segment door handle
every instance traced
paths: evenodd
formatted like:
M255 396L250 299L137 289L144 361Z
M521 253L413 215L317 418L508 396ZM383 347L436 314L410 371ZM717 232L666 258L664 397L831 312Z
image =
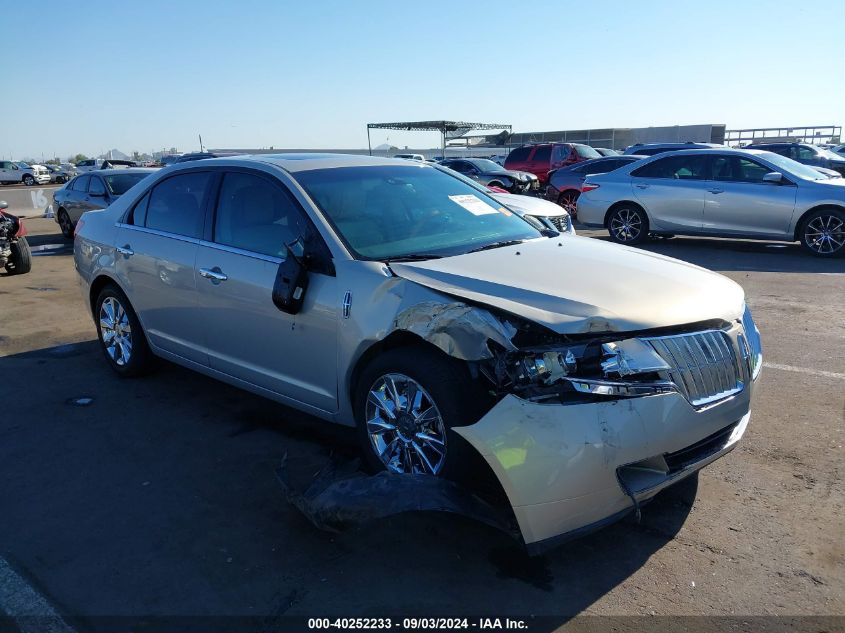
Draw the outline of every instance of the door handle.
M199 275L212 281L212 283L218 283L227 280L228 276L218 267L211 268L213 269L201 268L199 271Z
M635 186L640 189L646 189L650 186L648 184L642 183L638 183L640 184L636 184Z
M713 194L719 194L724 192L724 190L715 188L708 189L708 191Z
M121 255L127 258L134 255L134 251L131 249L129 244L127 244L122 247L116 247L116 251Z

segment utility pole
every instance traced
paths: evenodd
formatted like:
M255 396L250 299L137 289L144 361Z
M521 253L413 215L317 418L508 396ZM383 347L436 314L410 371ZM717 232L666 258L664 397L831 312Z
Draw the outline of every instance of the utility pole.
M200 152L203 152L203 143L202 139L201 134L198 134L199 141L200 145Z

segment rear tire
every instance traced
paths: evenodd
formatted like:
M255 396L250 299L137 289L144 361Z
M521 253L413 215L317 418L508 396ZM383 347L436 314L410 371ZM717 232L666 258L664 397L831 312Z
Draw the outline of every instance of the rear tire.
M114 371L122 377L133 377L147 374L154 366L154 358L147 343L146 337L135 312L125 294L114 285L107 285L99 294L94 305L94 314L100 346L107 361Z
M28 186L32 186L36 184L36 182L33 176L29 174L27 174L23 176L22 181L24 185Z
M483 409L484 395L473 382L465 364L431 348L421 346L390 350L379 355L364 369L355 386L353 403L360 445L367 464L372 471L388 470L397 473L423 473L458 480L475 461L475 451L464 439L453 431L453 427L469 425L477 421Z
M837 209L829 208L819 210L809 215L802 224L800 238L802 246L814 256L826 258L840 257L845 255L845 212Z
M574 191L565 191L559 197L558 204L566 210L573 219L576 218L577 208L577 202L580 192Z
M645 241L649 233L649 225L648 218L644 210L636 204L626 203L613 208L607 218L606 226L612 240L621 244L636 245Z
M11 256L5 268L9 274L25 274L30 272L32 267L31 250L25 237L20 237L18 240L10 245Z

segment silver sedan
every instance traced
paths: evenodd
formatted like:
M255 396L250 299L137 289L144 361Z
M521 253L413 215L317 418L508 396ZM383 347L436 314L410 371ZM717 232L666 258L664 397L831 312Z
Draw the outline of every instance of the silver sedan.
M374 469L477 481L482 472L499 479L528 548L539 548L622 517L658 493L734 449L749 424L752 391L762 363L760 340L740 286L716 273L651 254L545 228L526 216L546 217L546 200L531 209L522 198L502 204L486 189L443 168L406 160L324 154L288 154L200 160L169 167L146 177L104 210L85 213L79 221L73 254L106 361L121 376L140 375L155 355L330 421L356 427L364 459ZM590 275L560 273L589 269Z
M707 150L688 150L658 155L606 174L590 176L584 184L577 205L578 220L588 226L607 228L613 241L626 244L639 244L650 235L696 235L800 242L813 255L824 257L842 256L845 252L845 179L828 179L815 169L774 153L754 150L711 149Z

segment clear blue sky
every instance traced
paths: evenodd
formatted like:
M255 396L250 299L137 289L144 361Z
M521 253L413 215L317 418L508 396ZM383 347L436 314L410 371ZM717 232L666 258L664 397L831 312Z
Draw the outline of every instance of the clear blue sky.
M75 2L42 0L34 3L4 1L1 43L6 61L0 84L0 156L10 157L94 154L110 149L147 151L175 146L182 150L196 150L198 132L209 147L366 147L366 122L439 118L510 123L519 131L708 123L725 123L730 127L845 124L845 80L841 36L845 22L845 2L710 0L696 3L628 1L368 1L148 0ZM433 148L438 135L377 132L372 142Z

